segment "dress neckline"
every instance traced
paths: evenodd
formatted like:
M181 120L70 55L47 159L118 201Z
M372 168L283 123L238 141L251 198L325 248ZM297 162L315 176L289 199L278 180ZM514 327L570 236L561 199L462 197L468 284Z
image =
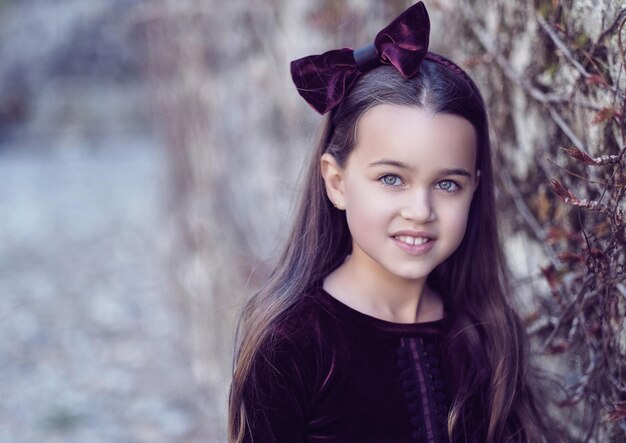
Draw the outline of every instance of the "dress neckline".
M415 323L398 323L385 320L363 313L347 305L334 297L320 286L315 295L316 301L329 313L339 320L350 325L364 329L371 333L378 333L386 335L407 336L436 335L440 335L446 332L448 322L445 316L441 319L432 321Z

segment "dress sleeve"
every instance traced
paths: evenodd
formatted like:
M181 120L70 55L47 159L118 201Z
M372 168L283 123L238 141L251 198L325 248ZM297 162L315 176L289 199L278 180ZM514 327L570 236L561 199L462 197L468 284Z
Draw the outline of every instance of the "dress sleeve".
M252 367L251 374L244 387L243 397L247 420L247 429L244 441L248 443L296 443L304 441L306 430L309 405L311 396L307 387L308 383L310 366L306 364L302 358L301 350L285 339L280 339L271 346L264 346L257 355Z

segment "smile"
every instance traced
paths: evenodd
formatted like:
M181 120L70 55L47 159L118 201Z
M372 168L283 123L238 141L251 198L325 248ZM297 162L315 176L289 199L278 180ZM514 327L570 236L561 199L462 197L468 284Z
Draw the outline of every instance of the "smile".
M430 241L431 241L431 239L426 237L415 237L403 235L402 235L394 237L398 240L408 245L421 245Z
M436 237L432 236L429 234L422 234L414 235L398 234L400 235L391 236L398 247L407 254L414 256L421 256L426 254L432 250L436 241Z

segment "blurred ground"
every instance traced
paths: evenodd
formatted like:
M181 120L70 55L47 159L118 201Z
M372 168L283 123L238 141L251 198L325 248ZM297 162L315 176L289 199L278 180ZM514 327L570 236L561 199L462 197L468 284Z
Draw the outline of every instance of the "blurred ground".
M0 443L65 442L201 442L203 433L189 362L181 344L180 326L165 294L167 286L158 244L164 169L160 150L147 139L108 140L101 149L76 151L3 148L0 154Z
M216 425L208 422L220 407L199 406L199 389L191 371L192 359L187 345L189 332L171 283L167 233L168 166L162 141L156 133L150 97L153 93L144 72L146 51L137 13L144 0L31 0L24 2L0 0L0 213L0 443L101 443L220 442L224 439L210 440Z

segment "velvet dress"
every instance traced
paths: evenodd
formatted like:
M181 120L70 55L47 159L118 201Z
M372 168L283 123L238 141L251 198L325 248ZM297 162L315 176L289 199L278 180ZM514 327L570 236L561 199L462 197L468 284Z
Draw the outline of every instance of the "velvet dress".
M304 442L363 443L448 442L447 432L448 394L441 362L443 338L447 328L445 319L426 323L403 324L384 321L356 311L334 298L319 287L302 298L277 326L272 340L265 344L253 364L251 376L244 387L244 403L248 420L248 432L245 441L259 443L291 443Z

